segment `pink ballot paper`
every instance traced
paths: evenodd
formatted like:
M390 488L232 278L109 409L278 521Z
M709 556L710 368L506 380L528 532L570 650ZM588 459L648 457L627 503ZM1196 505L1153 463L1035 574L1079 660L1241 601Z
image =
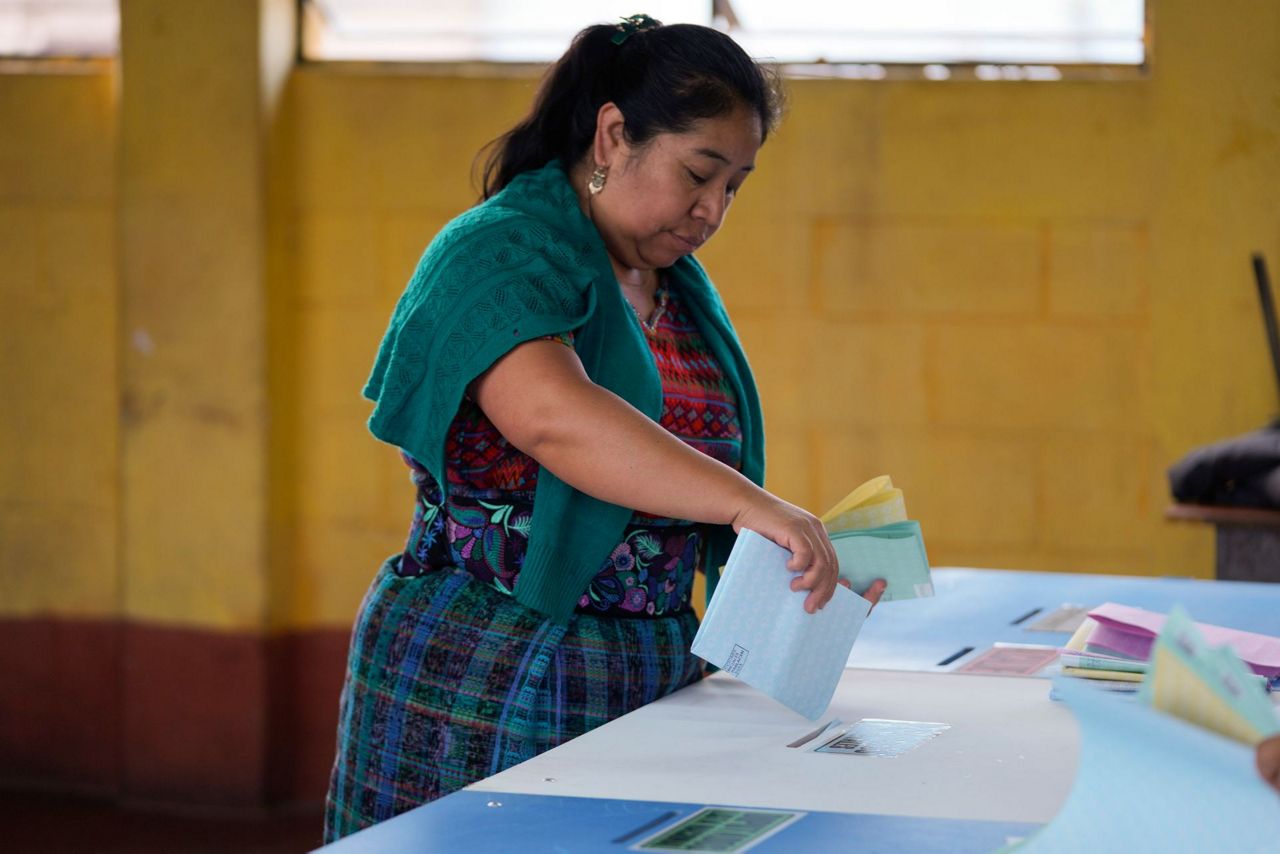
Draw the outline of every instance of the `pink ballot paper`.
M1164 625L1166 615L1114 603L1106 603L1090 612L1088 616L1099 624L1087 640L1090 647L1100 647L1128 657L1145 660L1149 657L1154 639ZM1227 645L1256 673L1272 679L1280 674L1280 638L1216 626L1198 623L1196 625L1208 643L1214 646Z

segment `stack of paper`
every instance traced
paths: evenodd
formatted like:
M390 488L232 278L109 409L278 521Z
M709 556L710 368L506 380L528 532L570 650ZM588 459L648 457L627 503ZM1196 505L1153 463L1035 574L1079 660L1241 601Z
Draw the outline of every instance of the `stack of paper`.
M822 517L840 564L840 574L856 590L864 590L874 581L882 578L888 583L881 602L935 595L919 522L908 520L902 491L893 487L889 476L880 476L864 483L839 502Z
M1149 659L1160 645L1157 636L1167 624L1165 615L1108 602L1094 610L1061 650L1059 659L1064 675L1113 683L1110 687L1124 689L1126 682L1131 690L1136 690L1150 669ZM1280 639L1206 624L1189 624L1199 632L1198 637L1211 638L1245 658L1247 680L1265 688L1269 680L1280 674Z
M1060 652L1059 660L1064 675L1121 684L1110 686L1119 689L1136 690L1147 669L1146 661L1103 652L1095 646L1090 647L1089 640L1100 624L1087 617Z
M740 533L691 647L693 653L811 719L819 717L826 709L844 669L852 645L870 609L870 603L839 585L824 609L809 615L802 606L809 591L791 591L790 584L796 574L785 567L792 553L753 531L745 530Z

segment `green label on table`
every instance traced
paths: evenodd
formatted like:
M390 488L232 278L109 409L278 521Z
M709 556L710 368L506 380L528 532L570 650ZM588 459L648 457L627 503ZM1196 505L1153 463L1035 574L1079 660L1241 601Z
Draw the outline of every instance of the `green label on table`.
M738 852L744 850L802 815L797 812L717 808L704 808L675 825L638 844L634 850L653 851L707 852Z

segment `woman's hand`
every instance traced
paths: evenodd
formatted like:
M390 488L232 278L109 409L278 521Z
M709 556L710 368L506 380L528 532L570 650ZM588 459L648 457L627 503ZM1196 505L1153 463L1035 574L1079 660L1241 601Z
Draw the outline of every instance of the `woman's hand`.
M886 579L875 579L866 590L858 593L862 598L870 602L873 610L880 600L887 586ZM852 590L852 584L846 579L840 578L839 583Z
M806 511L761 490L756 490L747 506L734 515L732 522L735 531L746 529L753 530L793 553L786 567L797 575L791 582L791 589L795 591L810 590L804 602L806 612L813 613L822 608L832 597L838 578L838 562L829 538L821 521Z
M1280 793L1280 734L1269 738L1260 743L1257 748L1256 761L1258 770L1264 780Z

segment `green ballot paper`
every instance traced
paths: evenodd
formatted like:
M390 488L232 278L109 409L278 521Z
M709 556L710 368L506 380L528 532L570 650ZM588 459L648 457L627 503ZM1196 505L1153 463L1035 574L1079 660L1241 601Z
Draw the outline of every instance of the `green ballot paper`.
M914 519L873 528L843 531L831 534L831 541L839 562L841 577L847 579L855 591L865 590L875 579L885 578L887 586L880 602L934 596L929 564L919 524Z

